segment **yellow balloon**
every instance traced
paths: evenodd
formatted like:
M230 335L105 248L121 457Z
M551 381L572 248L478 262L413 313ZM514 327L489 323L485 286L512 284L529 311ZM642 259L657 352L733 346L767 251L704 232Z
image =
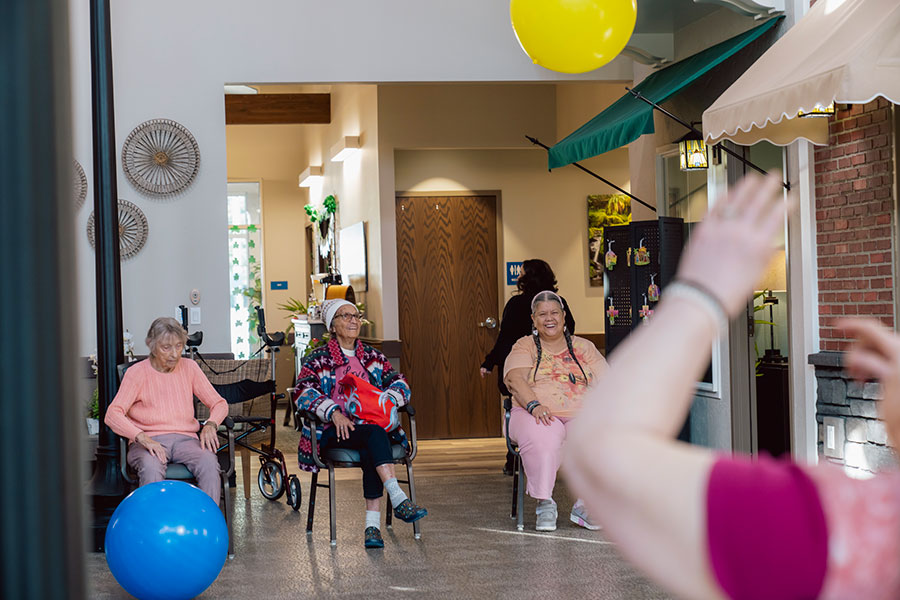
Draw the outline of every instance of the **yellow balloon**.
M549 69L566 73L580 73L597 69L610 61L620 53L632 35L636 20L636 0L510 0L510 14L513 28L522 47L534 63Z

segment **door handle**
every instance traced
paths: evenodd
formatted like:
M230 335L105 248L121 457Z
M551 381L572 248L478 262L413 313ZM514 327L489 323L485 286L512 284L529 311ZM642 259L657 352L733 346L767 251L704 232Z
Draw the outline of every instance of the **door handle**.
M497 320L492 317L488 317L483 321L478 323L478 326L490 329L493 329L497 327Z

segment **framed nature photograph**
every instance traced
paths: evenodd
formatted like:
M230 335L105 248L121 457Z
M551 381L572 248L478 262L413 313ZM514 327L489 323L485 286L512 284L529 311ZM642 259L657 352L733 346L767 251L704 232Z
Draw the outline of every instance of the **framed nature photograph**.
M588 228L588 263L589 281L591 287L599 287L603 285L604 256L608 250L605 243L603 232L606 226L627 224L631 222L631 198L623 194L610 194L602 195L598 194L587 196ZM624 257L625 248L612 250Z

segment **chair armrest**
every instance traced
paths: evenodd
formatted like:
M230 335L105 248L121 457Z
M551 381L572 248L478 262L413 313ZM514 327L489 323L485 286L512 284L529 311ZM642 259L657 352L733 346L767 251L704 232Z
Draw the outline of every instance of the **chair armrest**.
M512 405L512 400L510 396L504 396L503 399L503 405L504 411L508 412L511 411Z
M407 413L410 417L414 417L415 415L415 409L410 404L406 404L406 405L399 407L398 406L398 411Z
M116 436L119 438L120 454L120 471L126 482L133 485L137 484L137 480L128 473L128 468L126 456L128 442L126 438L120 436Z
M321 469L327 468L319 455L317 430L317 426L326 423L318 417L315 412L303 409L298 409L297 412L302 421L306 421L310 431L311 452L314 463Z
M414 460L417 454L417 432L415 418L416 411L412 405L408 403L402 407L398 407L398 411L406 413L409 421L409 435L408 437L410 445L408 456L409 461Z

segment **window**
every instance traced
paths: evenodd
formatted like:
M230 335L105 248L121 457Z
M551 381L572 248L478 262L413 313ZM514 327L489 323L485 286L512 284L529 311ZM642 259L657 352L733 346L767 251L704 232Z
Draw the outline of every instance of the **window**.
M262 305L262 286L261 263L262 251L260 182L228 182L227 189L228 236L229 260L229 280L231 291L230 321L231 325L231 349L237 359L249 358L259 341L256 331L258 317L255 308Z

